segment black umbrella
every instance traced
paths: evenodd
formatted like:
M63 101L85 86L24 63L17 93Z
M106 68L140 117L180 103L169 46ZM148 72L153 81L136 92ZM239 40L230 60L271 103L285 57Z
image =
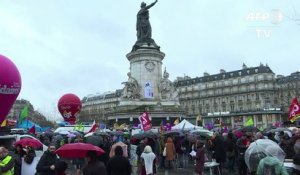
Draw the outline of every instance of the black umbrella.
M251 126L246 126L240 129L242 132L259 132L260 131L257 127Z
M184 133L180 130L169 130L171 131L167 131L163 134L165 135L170 136L184 136Z
M101 146L103 142L103 138L99 136L91 135L93 136L87 137L86 138L85 143L87 143L97 146Z
M276 129L272 129L268 131L265 132L267 133L271 133L269 132L274 133L283 131L287 131L292 132L287 128L274 128Z
M140 139L147 138L145 137L150 138L156 138L159 136L157 134L151 131L147 131L145 132L136 134L131 137L133 138Z
M93 135L100 136L109 136L109 134L105 132L94 132Z
M145 132L144 133L145 137L152 138L157 138L158 136L159 135L151 131L147 131Z

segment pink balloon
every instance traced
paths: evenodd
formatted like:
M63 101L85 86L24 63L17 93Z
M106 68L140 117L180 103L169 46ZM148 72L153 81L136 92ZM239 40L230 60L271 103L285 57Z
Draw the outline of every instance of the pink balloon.
M0 55L0 123L2 123L5 119L7 115L12 107L21 90L21 77L19 72L17 68L13 62L6 57L2 55Z

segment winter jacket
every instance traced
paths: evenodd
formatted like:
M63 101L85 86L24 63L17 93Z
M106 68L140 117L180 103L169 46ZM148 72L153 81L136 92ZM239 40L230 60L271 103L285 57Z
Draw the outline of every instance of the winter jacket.
M203 148L198 148L196 155L196 161L195 172L200 174L201 173L204 171L205 153L205 152Z
M1 158L0 163L0 171L1 169L0 174L3 175L13 175L14 173L14 161L12 157L13 156L7 155L3 158Z
M171 138L168 138L167 141L166 145L165 143L166 151L166 160L173 160L175 159L176 151L175 146Z
M129 160L123 156L115 156L111 158L110 158L107 164L107 175L130 175L132 170Z
M51 153L51 152L47 150L42 156L37 165L36 169L39 174L40 175L55 175L55 171L50 169L50 166L55 164L56 161L58 161L58 159L56 155L57 154Z
M288 173L286 169L283 165L283 163L279 161L276 157L274 157L268 156L260 160L256 173L256 175L288 175Z
M106 172L106 168L104 164L102 162L98 161L90 161L83 169L83 175L104 175L108 174Z

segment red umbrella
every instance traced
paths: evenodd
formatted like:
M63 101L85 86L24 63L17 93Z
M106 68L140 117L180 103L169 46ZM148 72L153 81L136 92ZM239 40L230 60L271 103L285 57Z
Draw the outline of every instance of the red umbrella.
M94 151L96 151L97 155L98 156L99 156L105 153L105 151L98 147L91 144L83 143L69 143L71 144L66 144L62 146L54 152L57 154L61 157L66 158L84 158L86 157L86 153L91 150Z
M39 140L35 139L29 138L25 138L20 140L16 142L15 141L15 145L22 145L22 147L30 146L31 147L35 149L42 147L44 146L42 144Z

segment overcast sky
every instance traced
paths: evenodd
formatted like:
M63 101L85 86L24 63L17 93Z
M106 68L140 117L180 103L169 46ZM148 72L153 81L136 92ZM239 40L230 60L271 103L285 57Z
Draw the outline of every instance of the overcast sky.
M85 0L0 0L0 54L7 56L15 63L21 73L22 81L22 89L18 99L28 99L35 108L50 118L59 118L57 103L60 97L66 93L73 93L82 98L90 94L102 93L108 91L114 91L123 87L121 83L127 80L127 73L129 69L129 62L125 55L130 52L136 40L136 14L140 8L141 0ZM150 9L150 18L153 38L166 55L162 65L166 67L172 81L179 76L201 77L204 73L217 74L220 69L232 71L241 69L243 62L249 67L259 66L260 63L268 64L275 74L288 75L293 72L299 71L300 49L300 0L294 0L161 0ZM145 0L147 4L154 1Z

